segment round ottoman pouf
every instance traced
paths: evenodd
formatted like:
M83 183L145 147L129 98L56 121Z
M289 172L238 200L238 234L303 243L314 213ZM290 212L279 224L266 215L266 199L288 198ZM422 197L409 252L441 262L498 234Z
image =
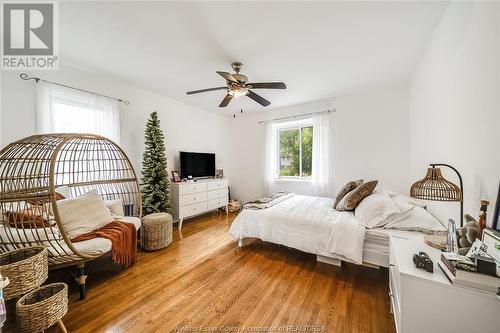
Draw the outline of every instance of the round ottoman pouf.
M16 310L21 332L41 332L47 329L56 323L65 331L64 325L61 320L68 310L68 286L64 283L53 283L41 287L31 292L20 298L16 304Z
M150 251L158 250L167 247L172 241L172 228L173 220L171 215L167 213L153 213L143 217L140 233L141 235L141 247L143 250Z

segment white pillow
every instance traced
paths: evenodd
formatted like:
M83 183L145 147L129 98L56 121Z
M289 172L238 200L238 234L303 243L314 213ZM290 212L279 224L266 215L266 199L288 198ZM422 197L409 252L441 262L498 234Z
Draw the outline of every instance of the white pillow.
M399 203L404 202L405 202L412 205L412 206L416 206L424 208L426 208L427 204L426 201L419 199L412 198L405 195L388 189L382 188L381 189L377 189L373 192L378 192L387 194L388 195L394 200L399 207Z
M114 216L115 217L120 217L124 216L124 212L123 201L120 197L120 199L109 200L105 200L104 202L106 207Z
M74 238L78 236L92 231L102 227L114 220L110 212L106 207L103 201L95 191L91 191L80 197L61 200L57 201L57 205L60 217L65 230L70 239Z
M421 207L414 206L410 214L407 218L395 220L387 224L386 224L384 228L411 231L418 231L426 233L436 233L443 232L447 229L431 214L425 209Z
M400 213L401 210L386 192L374 192L360 202L355 211L355 217L361 224L368 228L380 227L384 225L387 218L394 214Z
M65 185L61 186L59 186L55 188L55 192L56 192L64 196L66 199L71 198L71 192L69 187Z
M406 203L411 205L423 208L426 208L427 204L425 201L418 199L411 198L399 193L393 196L391 196L398 206L399 206Z

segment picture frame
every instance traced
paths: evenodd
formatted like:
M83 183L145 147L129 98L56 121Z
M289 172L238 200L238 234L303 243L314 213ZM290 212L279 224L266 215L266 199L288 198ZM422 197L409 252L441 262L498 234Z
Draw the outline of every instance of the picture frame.
M487 247L487 253L495 260L496 266L496 273L500 278L500 233L499 233L492 229L484 229L483 234L483 242Z
M181 176L180 175L179 171L171 171L172 177L173 182L181 182L182 180Z
M224 174L223 169L217 169L215 174L215 178L217 179L221 179L224 178Z

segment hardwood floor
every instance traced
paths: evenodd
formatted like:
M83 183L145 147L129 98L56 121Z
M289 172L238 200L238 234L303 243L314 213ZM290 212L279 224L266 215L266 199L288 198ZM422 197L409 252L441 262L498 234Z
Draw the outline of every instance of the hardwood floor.
M316 262L315 256L277 245L257 241L240 250L226 233L235 215L215 213L186 221L181 235L177 230L174 234L174 241L168 248L154 252L139 252L139 262L129 270L123 270L112 264L108 257L89 264L88 290L86 299L79 302L77 289L63 270L51 273L50 280L62 281L67 280L70 286L70 301L69 312L63 319L69 332L207 332L266 331L270 331L337 332L395 332L394 324L389 310L388 287L388 274L386 269L379 270L347 264L340 268ZM57 332L58 328L52 327L48 332Z

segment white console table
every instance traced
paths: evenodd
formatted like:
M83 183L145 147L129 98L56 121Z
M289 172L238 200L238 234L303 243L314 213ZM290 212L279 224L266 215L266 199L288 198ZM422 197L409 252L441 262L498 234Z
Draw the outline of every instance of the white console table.
M452 285L437 264L440 260L441 251L431 247L424 243L422 233L408 233L408 235L391 235L390 242L390 263L389 270L391 309L394 315L397 332L454 332L500 332L500 300L494 295L475 290ZM421 251L426 252L434 262L434 272L430 273L414 267L412 259L413 254Z
M181 230L184 219L223 207L226 207L226 215L228 212L228 183L227 179L205 179L194 182L186 182L172 183L171 188L171 197L172 211L174 219L179 221L179 230Z

